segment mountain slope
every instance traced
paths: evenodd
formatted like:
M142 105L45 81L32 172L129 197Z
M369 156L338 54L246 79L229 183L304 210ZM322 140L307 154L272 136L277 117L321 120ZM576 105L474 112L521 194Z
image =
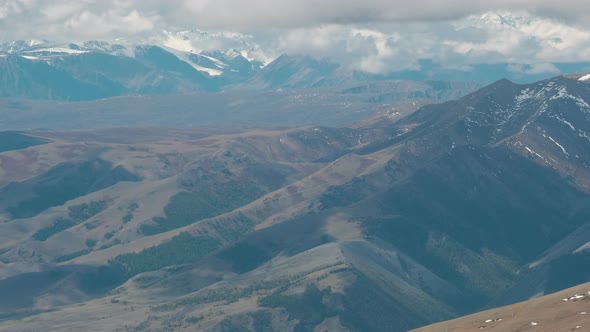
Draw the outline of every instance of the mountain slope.
M2 97L20 97L40 99L74 100L97 99L124 93L126 88L112 81L84 80L77 79L70 73L60 68L50 65L45 62L40 62L31 60L17 56L10 55L5 57L0 57L1 75L0 82L2 89Z
M585 331L590 324L590 318L588 318L588 308L590 308L590 284L584 284L550 295L525 302L472 315L447 322L437 324L415 330L416 332L441 331L468 331L497 330L510 331L514 330L523 331L536 331L540 330L553 331Z
M81 51L77 53L53 54L29 56L21 53L6 55L0 58L4 82L3 97L17 97L37 99L76 100L89 100L129 94L147 94L180 93L218 90L217 83L185 62L161 48L153 46L138 46L133 51L133 57L106 52L101 50Z
M309 88L327 86L334 84L325 80L331 80L336 72L339 66L327 60L316 60L310 57L304 56L293 56L283 55L276 59L260 71L252 80L248 82L248 86L252 86L265 89L272 88Z
M589 114L590 90L588 83L563 76L529 85L520 85L502 80L455 101L427 106L392 122L365 122L352 129L316 127L298 129L226 133L146 131L132 132L55 132L35 133L53 141L43 146L2 153L3 181L14 178L20 183L3 185L6 200L27 201L57 165L73 161L102 160L123 169L136 177L81 192L62 205L38 210L19 220L7 209L0 225L0 287L6 287L26 273L41 273L30 279L44 289L28 293L23 305L5 306L0 330L45 329L61 330L89 328L108 331L113 329L203 331L249 330L290 331L338 330L347 331L403 331L470 313L506 302L512 303L582 283L590 278L587 231L590 220ZM108 286L93 291L83 287L88 265L102 267L97 276L117 276ZM21 198L11 192L18 186L24 187ZM69 292L82 286L77 298ZM54 270L57 281L45 275Z

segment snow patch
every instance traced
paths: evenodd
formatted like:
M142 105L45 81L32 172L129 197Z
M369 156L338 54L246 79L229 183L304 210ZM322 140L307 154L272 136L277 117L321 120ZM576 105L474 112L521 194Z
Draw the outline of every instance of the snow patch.
M566 125L575 132L576 130L576 128L568 121L564 118L562 118L558 115L554 115L553 117L555 118L561 123Z
M533 150L526 146L525 147L525 148L529 153L534 155L545 161L545 162L549 164L549 163L546 158L541 155Z
M558 142L550 136L548 136L542 135L545 137L549 138L549 140L550 140L561 149L564 154L569 158L569 154L563 146Z
M582 246L576 250L575 249L574 253L578 253L588 250L590 250L590 242L588 242L588 243Z
M228 67L229 66L225 63L217 59L210 56L204 55L205 54L200 54L200 56L201 56L208 59L214 63L217 67L222 68Z
M532 98L536 95L530 88L525 88L527 89L523 89L520 94L515 97L516 108L520 108L524 102Z
M550 100L564 99L568 99L572 100L576 102L578 106L586 110L585 113L588 113L590 109L590 105L585 101L582 98L569 94L565 86L560 86L557 91L557 95L551 96Z
M27 40L26 42L29 47L31 47L43 44L46 42L40 40L30 39L32 40Z
M590 142L590 137L587 133L586 131L579 130L579 136L583 138L588 139Z
M224 55L230 59L235 59L239 56L241 56L241 54L240 52L235 50L236 49L230 49L225 52L224 51Z
M88 51L73 49L62 47L51 47L53 48L48 48L38 49L29 51L25 51L22 53L38 53L45 52L49 53L70 54L81 54L88 53Z
M165 31L164 33L165 33L167 37L163 42L163 46L176 50L185 52L192 53L196 52L191 42L188 38L181 38Z
M576 294L568 298L565 298L561 301L566 302L575 302L580 301L585 299L590 298L590 291L583 294ZM580 314L582 314L581 312ZM585 312L584 313L585 315Z
M194 64L195 63L188 62L189 64L197 70L199 71L208 73L211 76L218 76L223 74L223 71L205 67Z
M30 60L38 60L39 58L40 57L32 56L24 55L20 57Z

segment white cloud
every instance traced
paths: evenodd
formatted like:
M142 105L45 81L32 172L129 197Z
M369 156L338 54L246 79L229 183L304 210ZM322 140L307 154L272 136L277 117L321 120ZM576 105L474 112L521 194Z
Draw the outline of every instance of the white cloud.
M539 63L537 64L532 64L528 65L524 64L513 64L508 67L509 70L515 73L525 74L529 75L544 74L550 74L555 75L560 73L560 71L554 64L548 63Z
M60 23L70 20L83 20L85 16L109 17L96 23L113 23L119 27L125 23L130 14L137 15L143 20L148 20L155 26L199 27L206 29L255 30L274 28L299 28L338 24L346 25L351 24L439 21L460 18L489 11L506 10L514 11L523 10L538 14L561 19L569 19L579 23L587 22L590 17L590 2L577 0L495 0L491 1L475 0L415 0L410 2L397 0L199 0L0 0L0 23L2 39L36 32L43 34L43 28L49 26L58 27ZM97 34L92 31L95 25L76 30L62 23L61 35L76 35L81 37ZM110 31L104 27L97 27L99 31ZM149 27L141 23L144 28Z
M329 57L356 69L374 73L417 68L419 60L433 60L449 67L460 68L475 64L512 63L519 68L525 65L536 65L526 67L528 71L535 72L542 71L555 73L555 66L550 68L547 64L561 62L582 62L590 60L590 32L581 27L572 26L553 19L540 18L524 13L519 15L487 13L449 22L376 24L366 25L331 25L309 28L291 29L281 36L278 48L285 52L310 54L320 57Z
M186 0L184 3L190 14L198 21L205 25L213 27L297 27L324 24L348 24L374 22L390 22L429 21L455 19L492 10L528 11L548 16L581 20L590 17L590 3L579 0L562 0L558 2L551 0L418 0L411 1L389 0L263 0Z
M24 12L31 9L34 2L33 0L5 0L0 2L0 19L4 20L14 16L20 15Z
M89 38L96 38L109 37L115 35L124 35L135 34L143 32L150 31L154 28L154 24L150 18L144 17L135 10L126 14L122 14L117 12L111 11L105 13L97 14L89 11L85 11L73 16L66 20L64 25L68 30L75 31L85 30L84 35Z

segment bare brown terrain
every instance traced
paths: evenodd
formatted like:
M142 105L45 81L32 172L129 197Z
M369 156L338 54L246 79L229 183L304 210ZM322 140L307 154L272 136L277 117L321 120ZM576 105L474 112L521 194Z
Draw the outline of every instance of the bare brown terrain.
M459 332L482 331L521 332L528 331L549 331L554 332L581 331L590 331L590 283L559 292L513 305L486 311L449 321L414 330L416 332Z

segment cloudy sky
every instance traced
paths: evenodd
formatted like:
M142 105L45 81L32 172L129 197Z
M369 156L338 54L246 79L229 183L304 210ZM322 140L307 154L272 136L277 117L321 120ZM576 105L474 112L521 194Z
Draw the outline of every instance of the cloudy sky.
M234 31L248 34L271 53L294 52L329 57L344 64L369 72L379 72L416 67L418 59L431 59L449 66L464 66L477 63L512 62L516 71L527 63L529 71L550 72L555 70L551 63L583 61L590 59L590 7L590 0L426 0L401 1L397 0L0 0L0 41L5 42L17 39L78 40L128 38L139 40L161 35L162 30L175 30L195 28L213 31Z

